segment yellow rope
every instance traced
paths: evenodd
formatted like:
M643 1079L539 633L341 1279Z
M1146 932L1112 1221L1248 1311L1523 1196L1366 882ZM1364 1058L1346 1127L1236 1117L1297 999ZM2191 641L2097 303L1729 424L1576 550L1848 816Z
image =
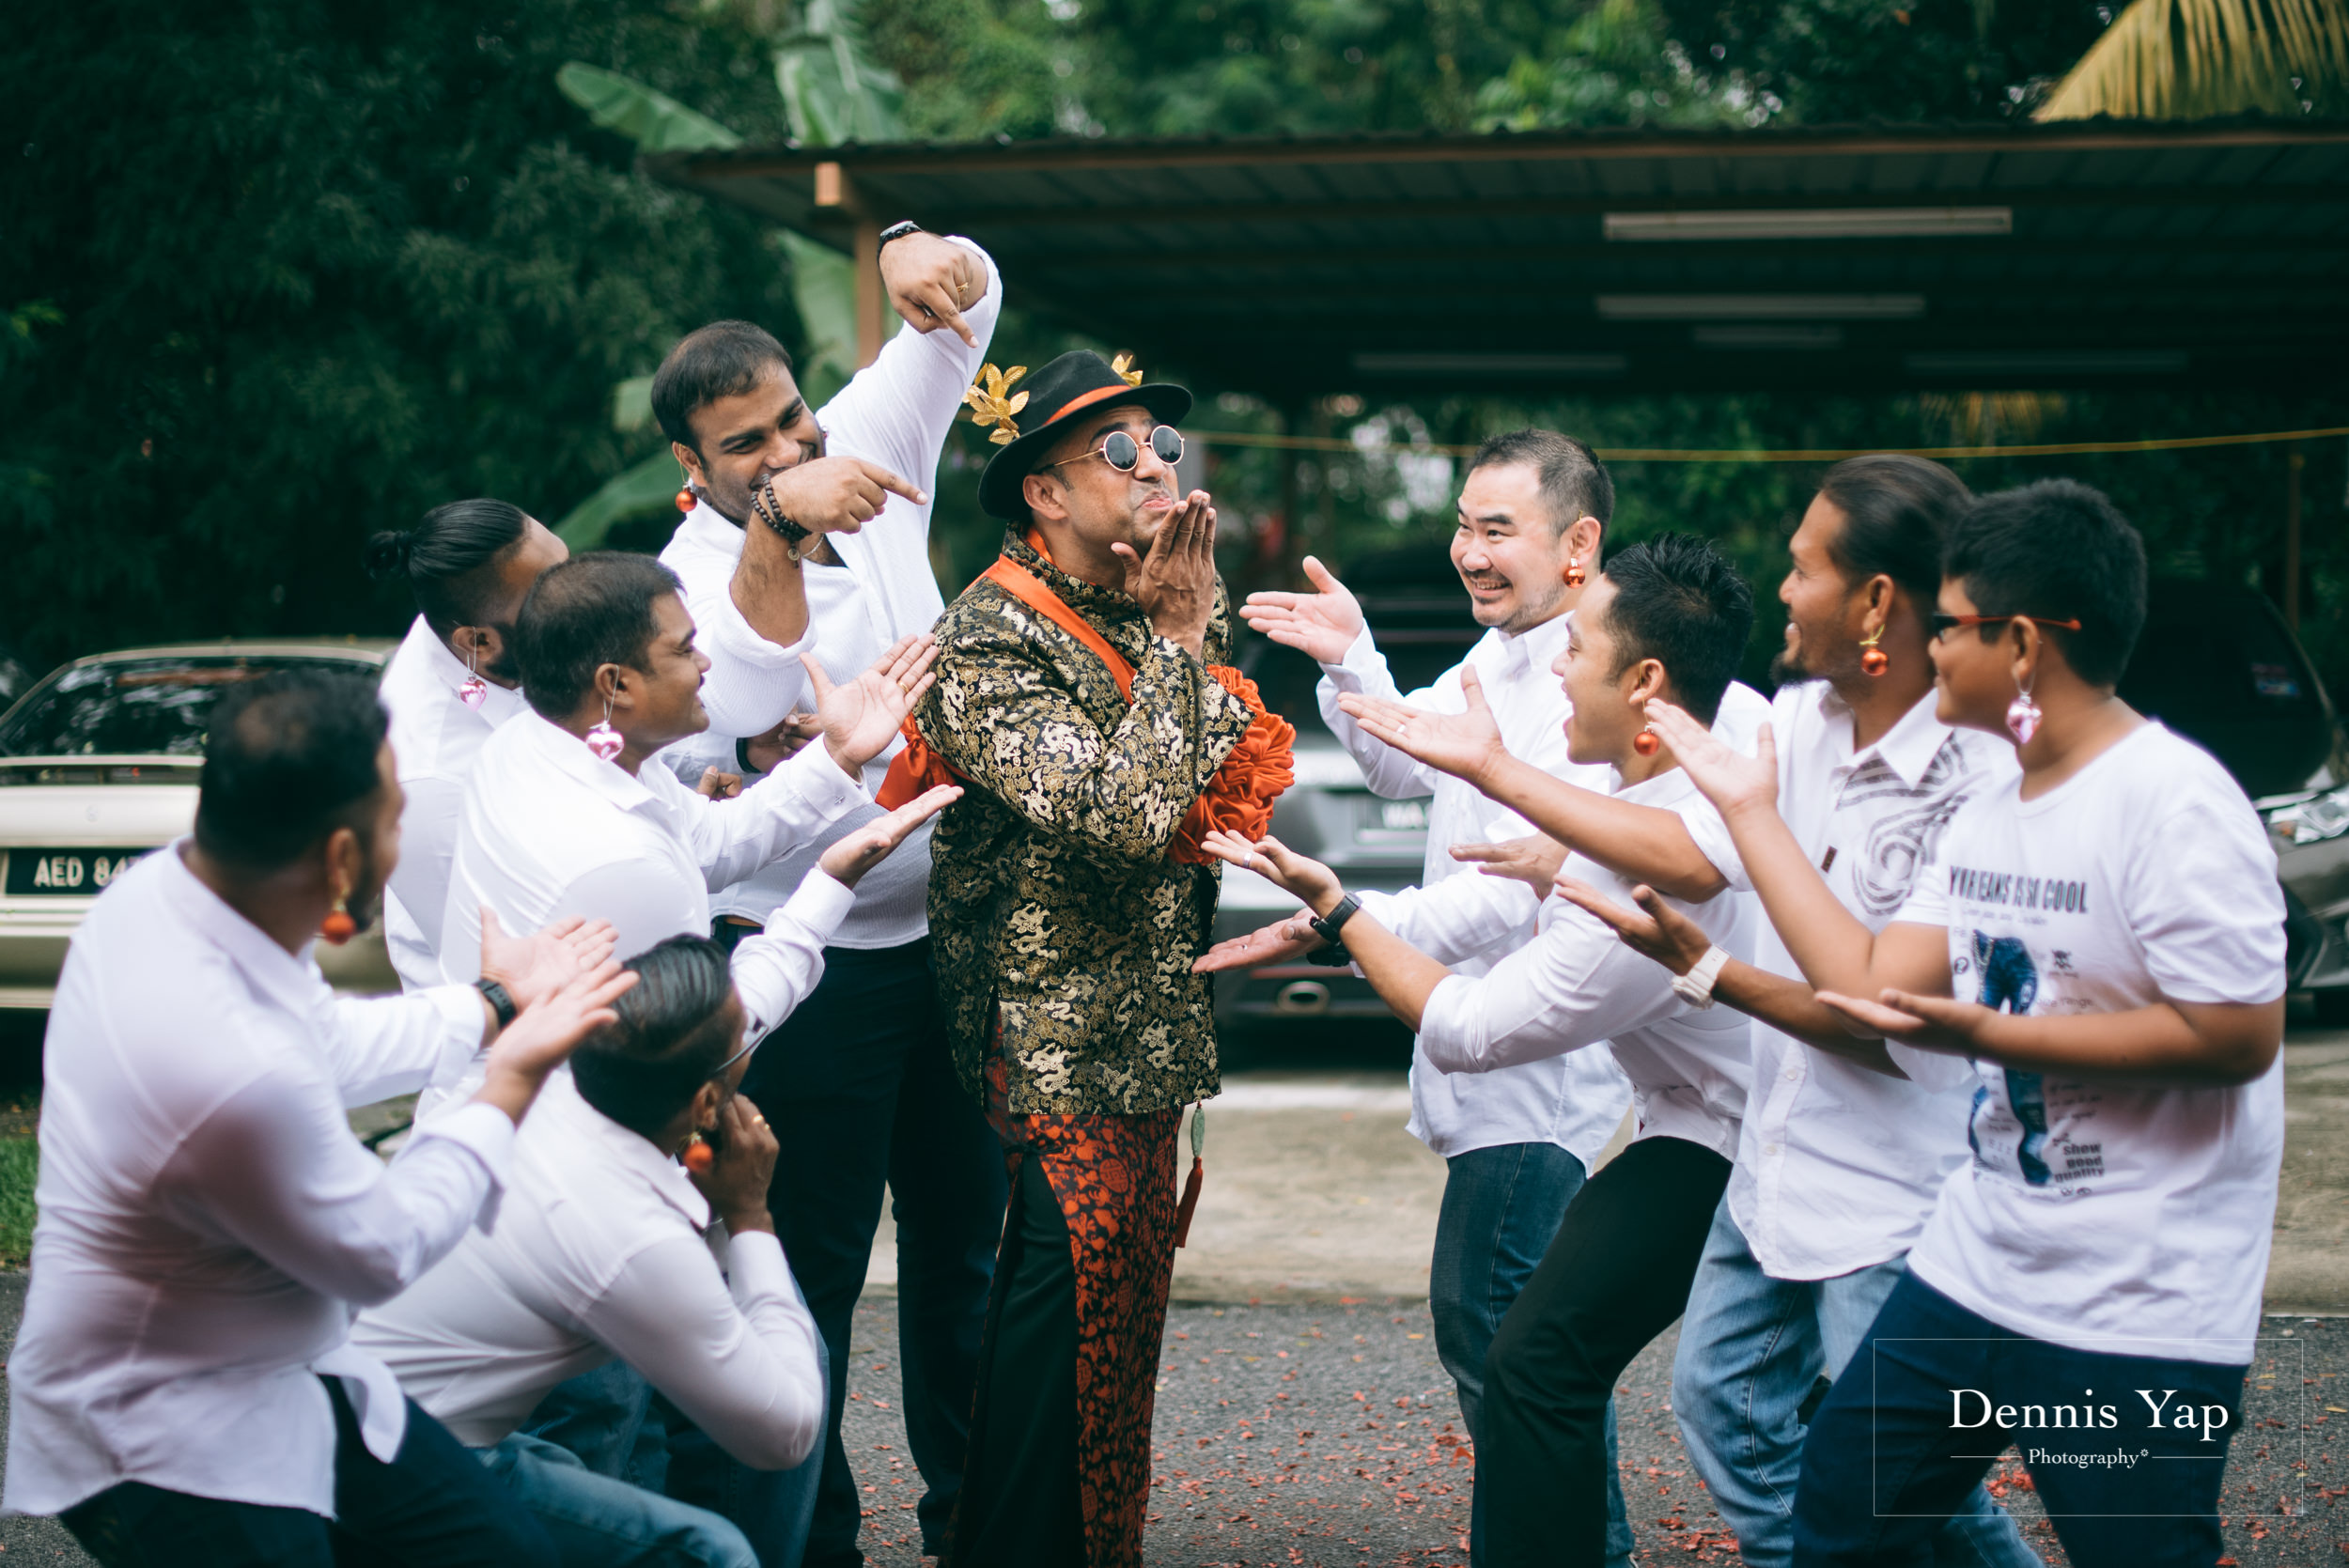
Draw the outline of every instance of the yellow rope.
M1597 448L1597 455L1607 461L1716 463L1833 462L1881 452L1901 452L1934 459L2072 456L2178 450L2295 442L2349 436L2349 426L2326 428L2133 441L1950 447L1871 447L1842 449L1753 449ZM1192 429L1186 436L1206 444L1295 450L1356 452L1360 448L1346 439ZM1470 456L1478 449L1474 446L1398 444L1377 449L1392 456L1408 454Z

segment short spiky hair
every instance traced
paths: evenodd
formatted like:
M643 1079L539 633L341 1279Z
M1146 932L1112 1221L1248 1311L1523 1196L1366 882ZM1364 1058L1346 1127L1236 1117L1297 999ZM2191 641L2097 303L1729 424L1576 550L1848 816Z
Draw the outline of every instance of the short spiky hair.
M1610 474L1588 444L1558 432L1531 427L1492 435L1482 443L1470 463L1470 473L1486 467L1522 464L1535 469L1544 505L1550 512L1553 534L1562 534L1586 514L1600 523L1602 546L1614 504L1614 490Z
M1665 533L1608 558L1604 574L1616 592L1607 610L1607 629L1616 644L1616 675L1638 660L1653 658L1662 664L1681 705L1702 722L1710 725L1745 649L1754 616L1752 591L1730 563L1703 540L1685 533Z
M672 349L655 374L650 392L651 408L666 438L701 455L691 421L692 413L719 398L750 393L773 368L789 372L794 365L788 352L768 330L743 320L720 320L691 333Z
M538 579L517 613L514 644L526 701L540 716L558 721L573 715L593 688L597 670L606 662L642 670L647 665L646 651L657 630L655 604L663 595L681 594L679 579L655 558L630 552L607 551L585 553L552 567Z
M351 824L353 809L382 785L377 760L387 732L387 717L371 680L355 674L297 666L228 688L209 715L194 837L206 855L241 868L267 871L288 865L338 827Z
M2050 479L1980 498L1950 527L1942 561L1943 578L1960 582L1980 614L2026 614L2081 623L2079 631L2041 628L2077 675L2092 686L2117 686L2142 629L2146 613L2147 563L2141 536L2102 492L2070 479ZM2004 627L1981 628L1985 638L1997 637Z

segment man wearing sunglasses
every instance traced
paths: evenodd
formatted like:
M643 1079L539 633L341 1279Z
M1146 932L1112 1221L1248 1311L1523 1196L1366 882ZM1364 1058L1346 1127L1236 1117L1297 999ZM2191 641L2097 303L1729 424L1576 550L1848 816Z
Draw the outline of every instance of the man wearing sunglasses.
M1176 830L1252 727L1252 709L1209 670L1228 659L1231 615L1213 561L1215 514L1203 491L1178 494L1174 470L1190 393L1075 351L1046 365L1020 386L990 370L969 399L1001 448L981 478L981 505L1009 525L1000 559L939 622L938 686L914 714L932 763L970 785L935 831L929 915L955 1063L966 1092L985 1099L1010 1164L1012 1194L997 1262L952 1560L956 1565L1140 1564L1155 1377L1177 1225L1174 1166L1181 1108L1219 1090L1209 980L1189 971L1208 933L1218 885L1206 865L1186 857Z
M813 1510L816 1466L804 1465L822 1433L827 1405L823 1346L777 1239L766 1195L779 1146L758 1108L737 1092L768 1018L785 1014L805 986L806 954L775 933L742 942L732 955L704 937L676 936L628 962L638 982L549 1088L515 1149L515 1168L493 1230L477 1229L406 1294L361 1317L352 1337L389 1365L406 1391L476 1451L546 1528L565 1565L649 1561L757 1568L762 1553L795 1550ZM543 1397L567 1378L615 1361L636 1369L681 1421L671 1425L665 1490L651 1491L595 1471L522 1426ZM733 1493L731 1517L693 1503L723 1488ZM723 1274L703 1234L712 1219L723 1224ZM850 847L875 835L869 828L842 842ZM700 1144L715 1156L677 1158Z

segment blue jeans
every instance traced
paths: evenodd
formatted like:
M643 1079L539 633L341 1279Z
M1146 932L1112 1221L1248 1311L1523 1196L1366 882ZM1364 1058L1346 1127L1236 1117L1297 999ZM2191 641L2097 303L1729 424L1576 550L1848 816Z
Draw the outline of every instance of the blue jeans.
M587 1468L576 1453L540 1438L516 1432L492 1448L477 1451L483 1463L499 1478L554 1541L563 1568L759 1568L759 1560L739 1528L717 1514Z
M2016 1334L1969 1312L1909 1275L1895 1285L1851 1362L1816 1413L1805 1449L1795 1510L1795 1561L1805 1568L1924 1564L1932 1560L1936 1537L2011 1440L2020 1447L2036 1490L2075 1568L2208 1568L2222 1549L2217 1509L2229 1441L2239 1423L2245 1367L2081 1351ZM2084 1408L2092 1414L2093 1426L2053 1425ZM2015 1423L2001 1428L1993 1414L2012 1405ZM2155 1399L2162 1399L2159 1419L2148 1419Z
M1839 1379L1887 1298L1906 1273L1905 1260L1895 1260L1823 1281L1780 1281L1764 1273L1724 1201L1717 1210L1687 1310L1673 1372L1672 1405L1688 1452L1725 1523L1735 1529L1748 1568L1786 1568L1794 1552L1794 1505L1806 1435L1801 1410L1818 1378ZM1977 1485L1932 1542L1932 1561L1949 1568L2038 1568L2042 1560L2023 1541L2012 1519Z
M574 1455L587 1471L729 1521L754 1549L759 1568L798 1568L805 1552L822 1467L820 1448L790 1471L757 1471L726 1454L631 1368L616 1359L561 1384L542 1400L521 1434ZM818 1340L819 1364L830 1358Z
M1472 1439L1478 1438L1486 1355L1497 1328L1548 1250L1570 1203L1587 1180L1586 1167L1577 1156L1552 1143L1518 1143L1486 1147L1450 1157L1431 1264L1430 1304L1439 1358L1455 1382L1463 1418ZM1618 1483L1616 1416L1610 1400L1605 1415L1607 1474L1607 1559L1610 1565L1626 1562L1634 1543ZM1481 1562L1481 1492L1471 1492L1471 1563Z

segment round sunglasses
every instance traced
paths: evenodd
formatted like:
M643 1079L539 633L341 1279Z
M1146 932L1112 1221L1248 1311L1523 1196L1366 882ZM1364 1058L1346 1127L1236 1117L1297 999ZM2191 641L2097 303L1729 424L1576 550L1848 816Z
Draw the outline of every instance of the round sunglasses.
M1108 434L1101 446L1091 451L1044 466L1052 467L1097 457L1117 472L1130 474L1137 468L1141 458L1141 444L1128 431L1116 430ZM1185 450L1182 435L1172 427L1160 425L1150 431L1148 439L1151 451L1162 462L1170 465L1178 462Z

